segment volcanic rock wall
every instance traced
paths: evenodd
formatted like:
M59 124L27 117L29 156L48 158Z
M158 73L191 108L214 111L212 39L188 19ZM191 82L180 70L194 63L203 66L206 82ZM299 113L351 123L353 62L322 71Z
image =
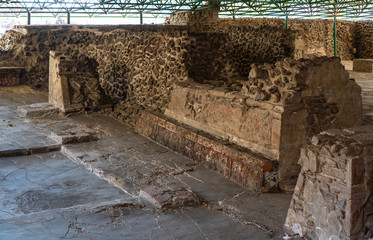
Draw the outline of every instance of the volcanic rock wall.
M311 143L303 147L299 162L302 167L293 196L284 229L286 234L293 236L301 236L307 239L352 239L371 239L373 235L373 130L370 126L339 130L329 130L313 137Z
M356 23L355 34L356 38L355 39L357 51L356 56L358 58L368 58L372 59L373 57L373 21L361 21L363 22L358 22Z
M94 59L98 64L97 68L100 84L106 94L111 97L114 102L126 101L121 108L123 113L127 115L137 111L144 106L159 110L167 101L171 81L184 81L188 76L185 64L185 58L186 46L189 41L185 27L161 26L120 26L112 27L108 26L102 27L64 26L34 26L24 27L20 26L9 32L0 40L0 44L2 52L1 59L1 64L6 64L25 67L27 79L26 84L46 89L48 85L48 66L49 50L55 50L73 57L83 54L90 59Z
M189 76L196 81L202 83L206 81L217 80L222 80L226 82L233 82L246 79L251 67L251 63L273 63L284 58L292 55L294 42L292 32L280 30L274 27L265 27L257 28L241 26L237 27L234 26L222 29L208 30L194 29L195 31L190 32L190 36L193 40L190 46L188 63L187 68Z
M2 53L0 60L1 65L21 66L25 68L27 78L25 83L37 87L46 89L48 85L48 63L49 51L53 50L73 56L84 55L98 63L97 70L101 87L114 102L118 103L116 114L123 115L124 120L128 115L135 114L142 108L150 108L159 112L168 101L168 95L172 82L189 80L200 82L221 80L222 83L245 79L252 63L274 62L291 54L291 41L286 34L273 28L267 29L263 28L262 33L252 28L234 28L228 31L217 32L193 30L185 26L135 26L106 26L102 27L92 26L20 26L9 32L0 40L0 49Z
M194 15L191 13L181 13L170 17L166 20L166 24L187 25L190 27L206 30L223 31L230 28L238 28L243 27L250 28L255 28L259 33L265 28L273 27L286 33L287 35L292 34L294 51L292 51L292 56L296 58L308 58L316 56L334 56L333 20L315 20L289 19L288 24L290 31L285 31L285 20L276 18L238 18L234 20L227 18L222 18L218 21L214 20L209 22L207 16L203 19L198 15ZM338 55L343 59L354 59L356 51L362 54L366 51L363 45L372 44L373 40L368 36L371 36L371 32L367 26L372 25L372 21L367 21L361 28L361 34L357 35L356 38L359 39L359 35L364 36L360 38L366 41L360 46L360 41L355 42L355 32L355 28L362 24L349 21L343 21L337 20L337 47Z
M0 67L0 86L10 86L19 85L21 81L24 74L24 69L22 68Z

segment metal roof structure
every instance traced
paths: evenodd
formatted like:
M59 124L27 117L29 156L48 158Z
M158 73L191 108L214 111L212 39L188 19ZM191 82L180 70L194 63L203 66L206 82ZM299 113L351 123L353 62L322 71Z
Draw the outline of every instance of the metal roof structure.
M0 14L10 14L17 17L23 14L51 14L55 16L70 14L85 15L91 17L99 15L108 16L120 16L125 17L133 15L137 15L166 16L179 12L198 11L217 11L216 5L220 6L219 15L229 17L273 17L316 18L325 18L336 17L342 19L373 19L373 0L328 0L324 1L318 0L238 0L226 1L214 0L208 1L211 4L206 5L206 1L196 0L79 0L75 1L69 0L0 0Z

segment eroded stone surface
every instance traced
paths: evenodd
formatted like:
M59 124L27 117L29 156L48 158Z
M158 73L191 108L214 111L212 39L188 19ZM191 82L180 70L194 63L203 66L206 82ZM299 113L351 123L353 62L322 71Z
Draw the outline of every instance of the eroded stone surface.
M166 185L158 186L149 186L144 188L140 190L139 196L143 201L148 202L158 208L174 208L186 206L195 206L200 204L200 201L197 195L190 191L188 191L179 183L171 183Z
M54 51L50 51L49 62L49 103L57 107L60 111L65 113L69 112L80 111L86 109L94 109L111 107L109 99L105 94L99 83L97 68L98 63L94 59L90 59L83 54L79 54L74 56L68 55Z
M62 152L76 162L85 166L98 176L114 184L119 188L136 196L142 197L149 202L159 208L166 207L180 207L199 204L198 197L194 194L186 189L180 182L171 176L179 174L183 174L184 170L181 168L175 168L168 165L161 164L157 164L156 158L161 156L168 151L153 143L146 141L141 141L141 137L134 134L123 137L97 141L97 142L72 145L66 145L62 147ZM145 147L149 150L140 152L135 150L139 147Z

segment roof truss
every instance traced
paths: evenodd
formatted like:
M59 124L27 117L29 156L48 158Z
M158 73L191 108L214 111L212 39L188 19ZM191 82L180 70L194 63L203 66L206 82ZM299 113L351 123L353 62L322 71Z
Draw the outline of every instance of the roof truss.
M85 14L91 17L98 15L118 15L125 16L133 14L146 14L154 16L165 15L170 15L178 12L199 11L217 11L213 4L206 6L206 1L194 0L80 0L76 1L70 0L26 0L22 1L10 0L0 0L0 14L10 13L16 16L26 13L47 13L55 16L68 13L73 14ZM224 16L245 17L288 17L311 18L326 18L335 16L339 18L350 19L373 19L373 0L328 0L324 1L318 0L235 0L229 1L211 0L210 2L220 5L220 15Z

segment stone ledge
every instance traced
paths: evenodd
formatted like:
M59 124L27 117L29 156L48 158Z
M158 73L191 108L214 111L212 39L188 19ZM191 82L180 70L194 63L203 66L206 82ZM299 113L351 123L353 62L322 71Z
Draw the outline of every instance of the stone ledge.
M198 162L202 162L208 167L219 172L226 177L239 183L255 191L268 191L277 183L266 179L267 175L276 175L277 165L269 159L224 141L214 138L203 132L185 126L181 126L171 119L158 116L153 113L144 111L138 120L135 129L139 133L177 152Z
M44 117L57 114L59 113L59 109L56 107L48 103L37 103L35 104L27 105L18 107L17 110L23 117Z
M56 144L54 145L44 146L40 147L26 148L15 149L7 150L0 151L0 157L8 157L21 156L35 154L42 153L46 153L51 152L58 151L61 149L61 145L60 144Z

